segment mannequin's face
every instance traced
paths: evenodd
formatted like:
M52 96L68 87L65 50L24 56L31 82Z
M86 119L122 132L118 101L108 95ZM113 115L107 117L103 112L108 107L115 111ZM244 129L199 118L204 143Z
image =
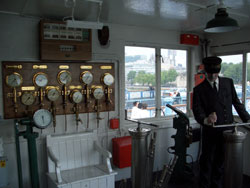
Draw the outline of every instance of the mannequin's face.
M219 73L207 73L207 78L210 82L214 82L218 77Z

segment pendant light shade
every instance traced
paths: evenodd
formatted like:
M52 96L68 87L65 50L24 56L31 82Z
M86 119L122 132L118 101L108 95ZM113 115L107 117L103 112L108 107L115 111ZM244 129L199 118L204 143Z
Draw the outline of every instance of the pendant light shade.
M239 25L238 25L237 21L229 17L227 11L226 13L226 8L218 8L217 11L216 15L215 13L215 18L211 20L207 23L206 28L204 30L205 32L214 33L219 33L233 31L239 29Z

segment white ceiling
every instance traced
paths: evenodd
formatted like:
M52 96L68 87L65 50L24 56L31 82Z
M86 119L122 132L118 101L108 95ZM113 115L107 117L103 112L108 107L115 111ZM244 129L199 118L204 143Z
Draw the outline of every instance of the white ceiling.
M218 8L219 0L103 0L100 17L100 21L106 23L111 23L131 25L153 27L163 29L175 30L193 32L202 32L207 22L213 18ZM65 0L0 0L0 13L15 13L27 16L32 16L44 18L62 20L63 18L71 15L71 8L65 8ZM237 20L241 28L250 28L250 0L223 0L224 4L227 8L229 16ZM76 4L74 14L75 19L89 21L97 21L99 9L98 3L88 1L96 1L94 0L75 0Z

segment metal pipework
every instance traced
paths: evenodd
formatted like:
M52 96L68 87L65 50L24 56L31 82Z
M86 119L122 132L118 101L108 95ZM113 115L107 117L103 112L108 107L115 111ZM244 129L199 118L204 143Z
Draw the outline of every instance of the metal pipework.
M250 123L233 123L231 124L217 125L213 125L213 128L221 128L232 127L236 127L250 125Z
M169 165L164 165L162 173L160 179L158 183L155 184L153 188L166 188L168 187L168 183L170 179L175 166L178 159L178 156L176 155L174 155L174 159L172 161L171 160Z
M128 130L132 138L132 161L131 170L132 188L144 188L149 186L146 180L148 178L147 175L149 174L148 169L149 171L148 162L148 152L149 154L148 147L148 135L150 134L151 130L150 128L142 128L140 124L144 124L153 126L157 127L158 126L150 123L141 122L136 120L128 120L130 121L138 123L138 127L132 128Z
M28 118L26 119L22 119L19 121L15 120L16 141L17 161L18 167L19 187L23 187L22 174L21 156L20 152L20 148L19 137L22 136L26 139L27 139L28 148L29 162L30 171L31 181L31 187L34 188L39 188L39 181L38 166L37 159L36 140L37 136L38 138L38 133L34 132L33 131L34 123L32 119ZM18 127L19 123L20 125L24 125L26 126L26 130L21 132L19 132Z
M155 154L156 140L156 134L157 136L156 132L153 132L153 134L151 134L151 137L149 146L148 151L147 158L146 173L147 173L146 176L147 178L145 179L146 183L146 188L152 188L153 183L152 178L153 180L153 175L154 159Z
M131 128L130 127L129 132L132 137L132 162L131 169L132 187L135 188L145 188L146 186L146 170L148 149L147 147L148 145L147 138L151 131L151 129L147 128Z
M239 131L238 132L236 127L234 131L228 130L229 131L224 131L223 134L225 142L225 163L224 186L225 188L229 188L242 187L242 180L243 174L242 170L243 164L243 143L245 139L247 134Z

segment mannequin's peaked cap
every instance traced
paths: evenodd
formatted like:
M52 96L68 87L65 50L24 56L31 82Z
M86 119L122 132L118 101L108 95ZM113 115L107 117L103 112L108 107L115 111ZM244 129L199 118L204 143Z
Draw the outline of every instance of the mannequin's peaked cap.
M202 63L205 65L220 65L222 61L222 59L216 56L210 56L212 57L207 57L202 60Z

